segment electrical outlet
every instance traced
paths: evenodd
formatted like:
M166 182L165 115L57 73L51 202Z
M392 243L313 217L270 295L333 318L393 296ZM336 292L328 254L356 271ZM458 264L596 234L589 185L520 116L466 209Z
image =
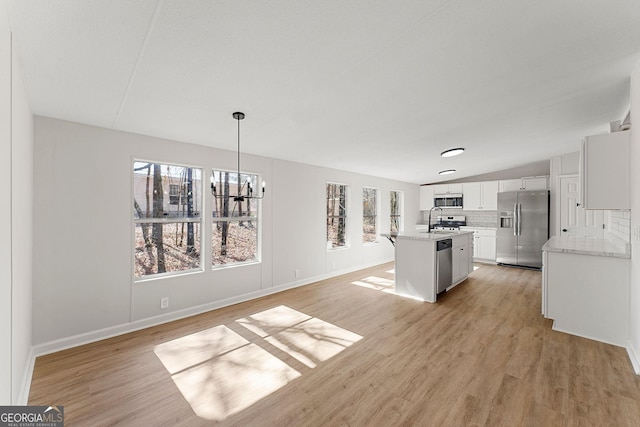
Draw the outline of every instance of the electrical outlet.
M160 307L161 309L165 309L168 308L169 304L169 297L162 297L160 301Z
M298 269L296 269L294 273L295 274L295 278L299 278L300 274L300 270Z

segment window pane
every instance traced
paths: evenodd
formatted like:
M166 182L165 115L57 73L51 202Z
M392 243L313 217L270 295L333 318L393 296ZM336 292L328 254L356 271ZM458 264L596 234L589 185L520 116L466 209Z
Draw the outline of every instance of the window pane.
M183 271L200 268L200 223L193 223L177 222L170 223L136 224L135 231L135 259L134 274L136 278L159 273Z
M346 245L346 218L331 217L333 218L327 218L327 241L331 243L332 247L341 247Z
M258 261L258 203L260 199L252 198L262 196L262 186L258 187L258 176L253 174L241 173L239 177L237 172L213 170L211 177L211 190L214 195L212 216L214 219L212 229L212 265L217 266L248 262Z
M239 194L242 196L252 195L258 197L262 195L262 185L258 186L258 176L253 174L240 173L240 189L238 189L238 176L237 172L222 171L212 171L212 192L218 197L214 197L214 203L213 217L225 217L256 216L259 199L251 198L246 198L242 201L235 201L234 198Z
M363 190L363 242L366 243L375 242L377 238L376 222L377 218L377 190L372 188L365 188Z
M376 225L376 217L363 217L363 243L375 242L377 240Z
M201 200L201 169L136 161L134 165L134 218L138 219L147 218L200 218Z
M201 192L202 184L201 180L202 174L200 169L181 166L135 161L133 169L134 189L134 203L133 216L135 224L134 251L134 277L143 277L156 274L185 271L201 268L201 251L200 243L201 237L201 211L202 201ZM192 219L196 221L185 222L181 219Z
M334 184L327 184L327 241L331 247L337 247L346 246L347 225L346 194L346 185Z
M254 261L258 260L257 253L257 223L253 220L246 220L242 221L233 220L229 221L214 221L212 228L212 265L221 265Z
M390 229L391 233L396 233L400 231L401 213L400 207L401 199L401 193L397 191L390 191Z

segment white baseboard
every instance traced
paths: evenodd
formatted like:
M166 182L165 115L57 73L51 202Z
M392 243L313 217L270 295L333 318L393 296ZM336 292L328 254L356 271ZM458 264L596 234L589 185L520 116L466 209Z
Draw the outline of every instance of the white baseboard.
M638 357L638 353L634 348L630 340L626 348L627 350L628 355L631 362L636 375L640 375L640 358Z
M31 347L28 357L27 364L23 373L22 380L20 386L20 391L14 404L21 406L25 406L28 404L28 400L30 391L30 387L35 363L36 356L33 347Z
M619 343L603 339L597 338L584 334L578 333L574 331L566 330L561 327L557 327L557 322L555 319L552 326L552 330L559 332L565 333L571 335L592 340L619 347L626 348L626 345L622 343Z
M262 297L298 287L308 285L323 280L393 261L393 259L381 260L368 264L332 272L293 282L217 301L172 312L165 314L85 333L59 339L34 346L33 350L34 358L40 356L71 348L155 326L169 322L185 318L228 306Z

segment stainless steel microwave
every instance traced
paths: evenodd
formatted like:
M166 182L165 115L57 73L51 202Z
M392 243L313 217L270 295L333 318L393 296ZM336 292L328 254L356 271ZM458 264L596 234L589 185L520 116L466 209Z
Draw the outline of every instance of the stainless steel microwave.
M463 209L463 194L454 193L450 194L439 194L435 195L434 200L434 206L439 207L443 209Z

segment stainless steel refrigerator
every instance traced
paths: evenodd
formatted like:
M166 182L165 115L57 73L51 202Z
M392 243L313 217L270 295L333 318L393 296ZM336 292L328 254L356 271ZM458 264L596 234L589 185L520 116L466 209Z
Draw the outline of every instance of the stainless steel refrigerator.
M542 247L549 237L549 190L536 190L534 191L518 191L498 193L498 221L496 251L496 263L536 268L542 268Z

